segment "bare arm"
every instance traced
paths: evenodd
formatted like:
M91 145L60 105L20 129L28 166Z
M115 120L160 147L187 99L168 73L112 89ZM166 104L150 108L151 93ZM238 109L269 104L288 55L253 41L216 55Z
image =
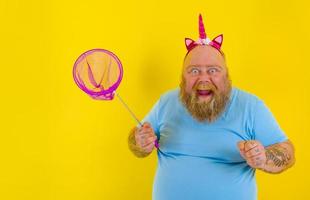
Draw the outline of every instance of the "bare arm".
M136 143L135 137L135 133L137 129L136 127L132 129L129 134L128 140L128 144L129 148L134 155L140 158L142 158L148 156L151 152L148 153L143 151L143 149L139 147Z
M266 172L276 174L276 173L280 173L294 165L295 161L294 151L294 147L292 143L289 141L284 141L286 142L279 143L269 146L265 148L266 160L265 165L260 169Z
M129 135L128 140L129 149L133 152L134 155L140 158L142 158L148 156L153 150L155 146L155 141L157 138L151 125L147 122L145 122L140 128L136 128L136 127L132 129Z
M257 140L249 140L247 141L242 141L238 142L238 145L241 156L246 160L247 164L253 168L262 170L268 173L274 174L282 172L295 164L294 148L293 144L289 141L279 143L265 147Z

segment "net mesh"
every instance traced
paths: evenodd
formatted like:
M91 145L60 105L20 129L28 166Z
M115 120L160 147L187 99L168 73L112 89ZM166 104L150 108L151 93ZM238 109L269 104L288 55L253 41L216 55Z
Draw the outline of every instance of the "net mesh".
M122 66L120 60L116 56L116 55L109 51L101 49L95 49L86 52L79 56L77 60L74 65L73 73L74 79L76 83L80 88L94 99L109 100L113 99L115 91L119 85L122 78L123 73Z

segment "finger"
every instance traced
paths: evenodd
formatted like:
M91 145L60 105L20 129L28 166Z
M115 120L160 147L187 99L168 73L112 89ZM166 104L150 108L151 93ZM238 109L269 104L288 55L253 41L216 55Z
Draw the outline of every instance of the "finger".
M246 157L250 157L248 158L253 157L259 155L263 153L263 150L261 146L257 146L251 149L246 152L245 153Z
M237 144L238 147L240 151L244 151L244 147L245 141L239 141Z
M138 136L134 139L136 139L136 144L138 144L138 146L143 147L141 146L145 146L145 144L148 144L150 139L151 140L153 140L148 138L152 138L155 136L142 136L140 137Z
M144 148L153 143L154 145L154 143L157 138L158 137L151 137L147 139L146 139L143 146L142 147Z
M155 141L156 138L158 138L154 135L143 135L141 136L137 136L136 140L138 144L142 147L150 143L150 141Z
M241 151L239 152L242 158L244 158L245 161L247 159L244 153L244 152Z
M155 133L153 132L144 132L142 133L138 133L136 136L136 138L141 138L144 139L142 138L154 137L155 135Z
M146 137L150 136L154 136L156 134L152 131L145 131L147 132L142 132L137 134L137 136L142 136Z
M263 154L261 151L260 153L253 155L245 155L247 160L252 160L253 162L258 160L261 159L262 159L263 155Z
M245 141L239 141L237 144L239 151L240 155L245 159L246 159L246 156L244 154L244 145Z
M138 132L151 131L152 131L154 130L150 127L142 127L138 129Z
M148 153L152 151L154 148L155 144L154 143L150 143L150 144L143 148L144 151Z
M137 139L142 140L149 140L147 139L152 138L156 136L152 134L144 134L142 135L137 135Z
M151 126L152 125L148 122L144 122L142 126L142 127L146 127L150 128Z
M257 145L258 147L258 143L257 142L253 140L248 140L250 141L246 141L244 145L244 149L246 153L247 152L252 149L256 147Z
M256 156L252 158L247 160L247 163L251 166L255 168L257 168L261 166L265 163L265 158L261 155L257 156Z
M262 154L262 153L258 155L251 158L251 161L255 163L256 162L262 162L264 159L263 155Z
M138 132L141 133L149 131L153 131L153 129L151 128L143 128L145 127L138 129Z
M143 125L138 128L140 129L151 128L153 127L149 124L143 124Z

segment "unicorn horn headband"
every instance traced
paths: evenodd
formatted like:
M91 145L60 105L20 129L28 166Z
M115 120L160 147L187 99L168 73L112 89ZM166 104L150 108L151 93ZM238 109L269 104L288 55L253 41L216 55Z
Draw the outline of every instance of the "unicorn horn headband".
M185 38L185 44L188 51L187 54L198 45L207 45L211 46L215 48L222 54L221 48L223 40L223 34L221 34L216 37L212 40L209 39L206 34L202 18L201 13L199 16L199 39L196 41L193 40L189 38Z

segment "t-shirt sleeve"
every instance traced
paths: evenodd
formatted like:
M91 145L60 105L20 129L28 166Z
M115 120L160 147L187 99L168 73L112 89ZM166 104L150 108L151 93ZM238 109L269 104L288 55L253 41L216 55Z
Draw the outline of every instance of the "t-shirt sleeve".
M261 142L264 146L268 146L277 143L286 141L288 139L284 132L281 129L279 125L269 109L264 103L263 101L259 100L257 100L254 111L254 122L253 128L255 140L257 140Z
M160 104L161 100L159 99L155 104L150 111L144 118L142 121L142 123L147 122L149 122L154 130L154 132L157 134L155 135L159 135L159 120L158 115L159 117Z

